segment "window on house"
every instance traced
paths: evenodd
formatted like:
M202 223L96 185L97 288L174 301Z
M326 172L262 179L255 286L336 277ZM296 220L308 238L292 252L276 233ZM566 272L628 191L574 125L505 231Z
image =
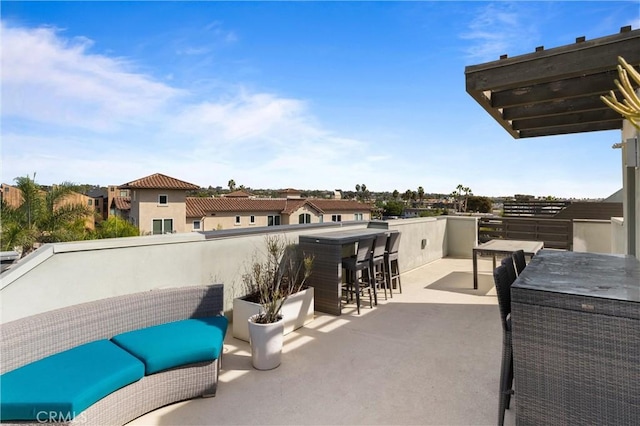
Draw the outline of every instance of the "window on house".
M167 234L173 232L173 219L153 219L152 228L152 234Z
M250 217L250 224L252 224L252 225L256 223L255 218L254 214L253 216L252 214Z
M341 216L342 215L332 215L332 222L340 222L342 221Z
M303 213L299 215L299 222L300 224L304 224L311 223L311 215L308 213Z
M270 226L275 226L280 225L280 215L270 215L267 217L268 221L267 225Z
M158 204L161 205L168 205L168 195L164 194L160 194L162 195L158 195Z
M324 219L322 214L321 216L320 214L319 219L319 223L323 223L323 219Z
M88 206L92 206L93 205L93 201L92 199L88 199Z
M115 187L110 187L110 192L115 192Z
M236 225L240 225L241 223L241 216L235 216L235 223Z
M201 221L199 220L194 220L193 223L193 230L200 230L201 228Z
M120 193L120 197L125 197L129 194L127 194L127 190L121 190ZM135 195L135 190L134 193Z
M361 213L355 213L354 216L354 220L358 221L362 221L363 219L363 214Z

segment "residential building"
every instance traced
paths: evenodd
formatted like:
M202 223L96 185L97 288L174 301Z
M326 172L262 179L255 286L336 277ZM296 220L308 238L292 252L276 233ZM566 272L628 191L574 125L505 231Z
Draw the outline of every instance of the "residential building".
M187 210L187 227L194 231L206 231L250 227L332 222L353 221L367 221L371 219L371 205L349 200L323 199L309 199L300 197L300 191L288 189L281 194L287 196L279 198L256 198L245 192L243 195L236 191L223 197L215 198L190 197L186 198Z
M109 185L107 188L107 194L108 216L114 215L119 217L128 218L130 207L130 189L119 188L117 185Z
M186 232L186 191L200 189L197 185L170 177L162 174L157 173L118 186L118 190L130 190L130 207L128 218L131 223L139 228L141 234L162 234ZM121 199L117 201L121 203L121 207L125 206L125 200Z
M0 184L0 200L4 201L9 206L14 208L18 208L23 202L21 192L18 188L2 183L4 184Z

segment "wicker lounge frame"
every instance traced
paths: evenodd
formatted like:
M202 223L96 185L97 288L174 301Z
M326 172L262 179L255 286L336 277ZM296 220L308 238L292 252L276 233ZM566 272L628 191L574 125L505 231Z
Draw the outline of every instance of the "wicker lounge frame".
M218 315L223 311L223 284L216 285L153 290L129 295L114 297L67 307L20 319L0 325L2 340L0 354L2 361L0 368L1 374L26 364L85 343L101 339L107 339L119 333L177 320ZM122 425L144 414L171 403L202 396L215 396L220 366L220 358L211 362L191 364L147 376L106 396L68 422L55 423L59 425ZM13 422L13 424L42 424L25 422Z

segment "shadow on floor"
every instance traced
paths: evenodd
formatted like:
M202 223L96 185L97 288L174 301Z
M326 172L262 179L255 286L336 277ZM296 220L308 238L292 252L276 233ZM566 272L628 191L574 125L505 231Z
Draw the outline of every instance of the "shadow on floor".
M450 273L442 278L425 287L427 289L453 292L472 295L485 296L494 289L494 283L492 274L478 273L478 290L473 289L473 272L464 272L456 271Z

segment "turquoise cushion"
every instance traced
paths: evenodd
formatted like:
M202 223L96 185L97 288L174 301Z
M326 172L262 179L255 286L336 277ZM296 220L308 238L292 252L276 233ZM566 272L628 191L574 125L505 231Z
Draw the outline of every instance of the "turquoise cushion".
M70 420L100 399L121 388L142 378L144 374L144 365L136 358L108 340L100 340L76 347L31 363L6 373L0 376L0 392L1 397L0 420L27 420L41 422L55 417L59 420Z
M120 334L113 337L112 341L143 361L146 368L146 374L152 374L167 369L198 362L211 361L219 357L229 321L223 316L210 317L182 320L150 327Z

